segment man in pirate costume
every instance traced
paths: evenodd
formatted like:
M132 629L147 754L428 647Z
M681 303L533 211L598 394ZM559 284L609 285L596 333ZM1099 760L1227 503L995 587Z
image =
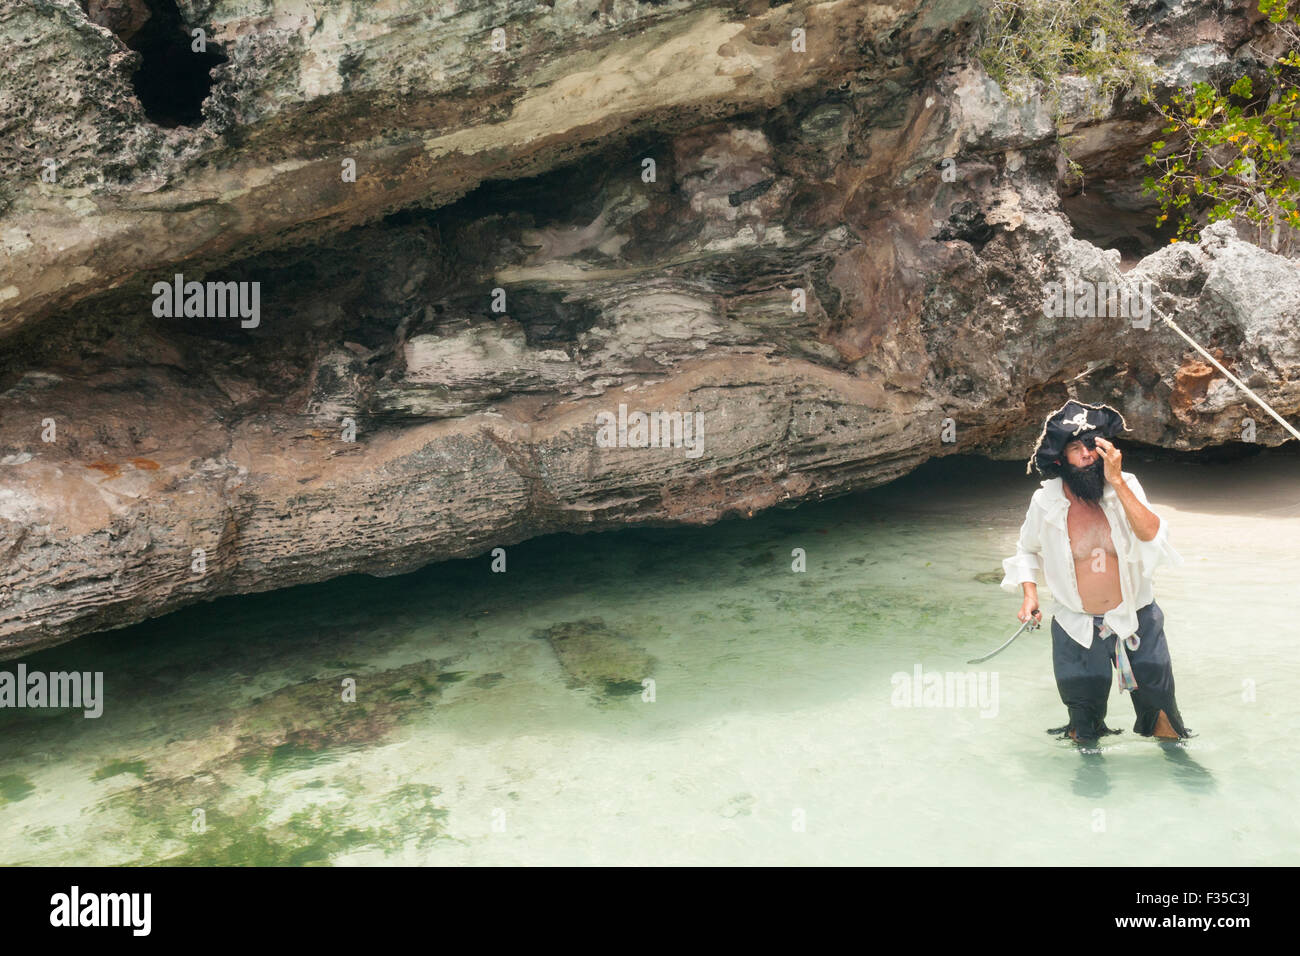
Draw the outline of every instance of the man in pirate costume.
M1190 736L1176 706L1171 662L1163 629L1164 615L1153 599L1152 574L1161 564L1182 565L1183 559L1168 543L1167 523L1151 511L1141 485L1131 473L1121 471L1121 453L1109 440L1128 428L1116 409L1071 400L1047 418L1028 464L1045 479L1033 495L1014 556L1003 561L1005 575L1000 587L1010 592L1024 591L1019 620L1039 619L1036 573L1040 569L1056 603L1051 629L1054 676L1070 722L1050 731L1091 747L1101 735L1119 733L1104 724L1112 667L1117 673L1121 691L1129 691L1137 719L1133 731L1144 736L1175 740Z

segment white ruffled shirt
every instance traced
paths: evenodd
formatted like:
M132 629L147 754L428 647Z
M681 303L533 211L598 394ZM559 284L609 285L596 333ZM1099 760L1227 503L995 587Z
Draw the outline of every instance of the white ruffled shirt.
M1040 568L1056 603L1054 616L1074 641L1089 649L1093 639L1093 616L1083 610L1077 587L1074 561L1069 539L1067 521L1069 505L1060 476L1041 482L1041 487L1034 493L1017 542L1017 554L1003 561L1004 575L1000 587L1015 594L1023 582L1034 581ZM1100 502L1109 524L1118 562L1122 602L1103 615L1105 624L1124 639L1138 632L1137 610L1154 601L1152 579L1155 569L1161 565L1182 566L1183 558L1169 545L1167 522L1161 517L1158 530L1151 541L1140 541L1134 532L1115 489L1107 482ZM1121 472L1124 481L1143 505L1150 507L1141 485L1131 473Z

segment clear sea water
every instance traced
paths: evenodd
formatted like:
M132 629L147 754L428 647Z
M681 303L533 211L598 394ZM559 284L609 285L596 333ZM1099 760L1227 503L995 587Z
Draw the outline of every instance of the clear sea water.
M1109 722L1126 730L1091 755L1044 732L1066 721L1052 678L1048 628L1026 634L987 665L966 665L1014 632L1019 601L996 586L1035 484L1018 464L949 457L874 491L698 528L635 528L604 534L551 536L508 548L506 573L492 573L490 557L438 564L396 579L349 578L267 594L224 599L25 658L29 669L103 671L106 705L97 721L64 711L0 711L0 864L245 863L331 864L1299 864L1300 629L1295 608L1300 559L1300 455L1275 452L1228 464L1131 462L1187 563L1156 576L1184 719L1198 737L1169 745L1133 736L1131 704L1112 684ZM976 673L989 697L952 706L901 706L918 667L923 675ZM806 553L806 572L792 571L794 548ZM354 679L356 702L343 701L345 678Z

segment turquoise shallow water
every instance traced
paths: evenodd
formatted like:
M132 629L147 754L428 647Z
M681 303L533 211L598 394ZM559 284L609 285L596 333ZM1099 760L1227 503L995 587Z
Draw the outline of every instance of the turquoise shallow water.
M1091 757L1043 732L1065 720L1052 677L1046 627L982 666L965 665L1012 633L1018 600L996 586L1033 488L1020 466L951 458L871 493L699 528L553 536L509 548L505 574L492 574L488 555L390 579L354 577L272 594L227 599L27 658L29 669L104 671L106 711L98 721L61 711L0 711L0 863L660 864L691 863L1292 864L1300 862L1297 621L1291 608L1300 560L1300 505L1295 456L1264 456L1230 465L1125 464L1139 476L1187 563L1157 576L1183 716L1199 737L1177 747L1133 737L1129 699L1112 686L1109 723L1127 730ZM974 673L987 698L952 706L901 706L918 666L923 674ZM340 699L347 677L356 680L356 704ZM806 552L806 572L791 571L794 548Z

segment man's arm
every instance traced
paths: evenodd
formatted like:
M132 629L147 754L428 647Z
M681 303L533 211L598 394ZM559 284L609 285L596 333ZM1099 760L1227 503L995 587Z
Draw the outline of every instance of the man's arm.
M1125 481L1121 469L1122 457L1120 451L1111 443L1104 438L1098 437L1095 442L1097 450L1104 460L1105 478L1115 490L1124 509L1127 519L1137 538L1144 542L1153 540L1160 529L1160 518L1143 503Z
M1036 572L1041 566L1039 528L1040 515L1032 498L1031 503L1017 539L1017 554L1003 561L1005 575L1000 587L1012 593L1018 585L1025 596L1017 618L1023 622L1031 615L1041 617L1037 595Z
M1033 580L1021 583L1024 596L1022 605L1017 615L1021 622L1028 620L1031 615L1041 620L1041 614L1036 584Z
M1142 541L1150 541L1154 539L1160 527L1160 518L1141 502L1125 480L1121 477L1118 482L1111 482L1123 506L1129 523L1138 539Z

